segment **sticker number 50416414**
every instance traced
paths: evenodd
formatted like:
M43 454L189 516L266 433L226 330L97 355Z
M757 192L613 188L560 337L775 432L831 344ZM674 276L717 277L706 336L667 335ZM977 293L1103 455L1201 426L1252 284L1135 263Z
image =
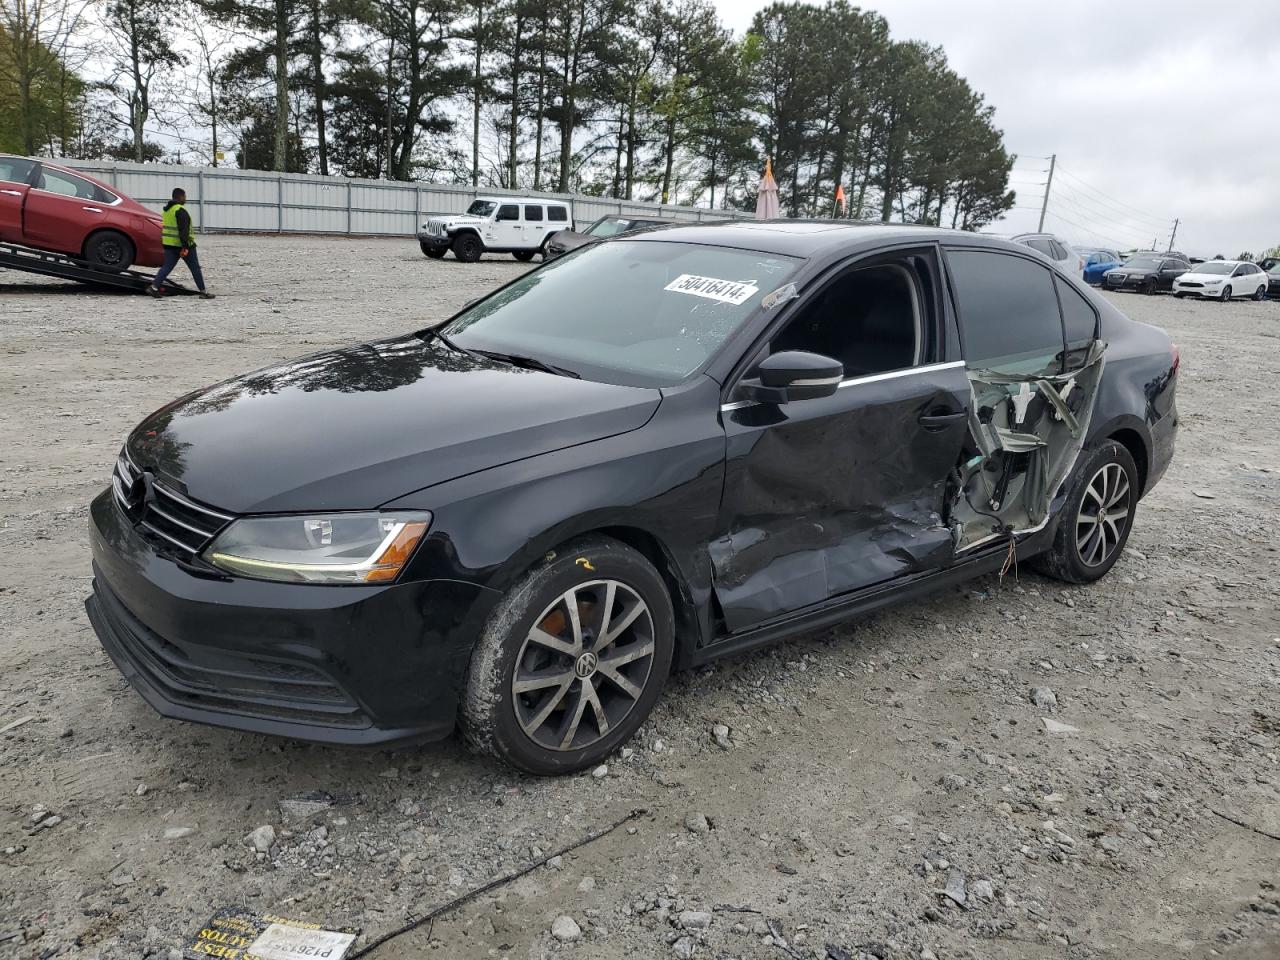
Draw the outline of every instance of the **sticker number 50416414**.
M665 286L663 290L687 294L734 305L741 305L758 292L758 287L750 281L736 281L686 274L682 274Z

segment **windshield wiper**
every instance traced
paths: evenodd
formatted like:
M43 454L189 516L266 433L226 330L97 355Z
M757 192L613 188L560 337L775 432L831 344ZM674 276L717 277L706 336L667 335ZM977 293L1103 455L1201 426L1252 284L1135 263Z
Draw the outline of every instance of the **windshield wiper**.
M420 335L425 339L435 338L452 350L472 356L476 356L473 352L466 349L457 344L437 327L424 329Z
M536 370L576 379L580 379L581 375L575 371L549 363L534 357L497 351L478 350L473 353L519 367Z

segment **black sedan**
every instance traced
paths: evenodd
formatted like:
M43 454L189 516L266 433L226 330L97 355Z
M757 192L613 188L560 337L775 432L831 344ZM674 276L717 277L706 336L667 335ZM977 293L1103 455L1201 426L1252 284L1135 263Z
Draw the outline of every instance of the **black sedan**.
M551 259L587 244L639 229L669 225L674 221L661 219L620 216L606 216L598 219L583 231L566 230L558 231L549 238L545 246L544 259Z
M1274 299L1280 299L1280 260L1277 260L1267 271L1268 282L1267 297Z
M1148 294L1171 290L1177 277L1191 269L1190 262L1177 258L1150 256L1137 256L1103 274L1102 285L1104 289L1117 290L1133 290Z
M460 723L471 744L535 774L569 772L600 762L633 734L652 709L670 672L793 636L1003 568L1012 553L1058 579L1080 584L1102 578L1121 555L1140 500L1164 474L1174 452L1178 350L1161 330L1129 321L1112 305L1026 247L990 237L929 228L791 221L669 228L590 245L525 274L431 330L313 355L188 394L145 419L124 442L110 486L91 504L93 588L86 608L103 646L144 699L168 717L321 741L362 745L444 737Z

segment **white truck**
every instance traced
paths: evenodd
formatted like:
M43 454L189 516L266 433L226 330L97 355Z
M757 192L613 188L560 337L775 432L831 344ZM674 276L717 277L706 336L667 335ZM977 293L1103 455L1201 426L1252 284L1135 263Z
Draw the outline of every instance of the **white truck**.
M530 261L535 254L543 253L546 239L557 231L574 229L572 210L567 202L525 197L481 197L474 200L464 214L432 216L421 225L416 237L424 254L436 260L452 249L457 260L474 263L483 253L510 253L519 261Z

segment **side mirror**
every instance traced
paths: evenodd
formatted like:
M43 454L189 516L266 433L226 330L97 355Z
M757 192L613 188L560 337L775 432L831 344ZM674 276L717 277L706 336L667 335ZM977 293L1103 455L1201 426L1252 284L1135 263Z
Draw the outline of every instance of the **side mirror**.
M832 358L804 351L783 351L769 356L757 366L752 377L741 382L738 392L744 399L775 404L825 397L835 394L843 377L843 365Z

